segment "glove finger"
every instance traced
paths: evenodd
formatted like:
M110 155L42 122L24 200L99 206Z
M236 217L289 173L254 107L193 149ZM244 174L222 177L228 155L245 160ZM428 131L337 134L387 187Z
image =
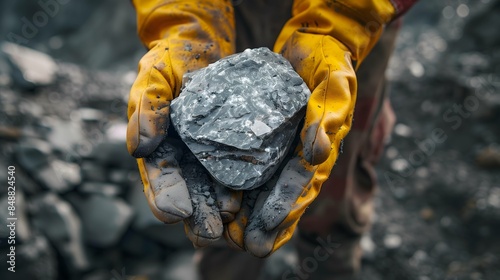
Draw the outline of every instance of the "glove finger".
M169 110L170 102L173 98L174 92L173 85L175 84L168 54L168 44L163 42L159 44L147 53L140 61L138 75L131 89L129 97L128 115L129 119L127 131L127 148L130 154L137 158L145 157L154 151L161 142L165 138L169 123Z
M332 148L332 143L337 139L343 139L349 130L352 119L352 111L355 102L351 99L356 97L351 95L351 91L356 91L356 85L352 85L352 79L355 84L355 78L351 79L345 79L343 71L340 70L330 73L330 77L317 86L312 93L307 106L304 128L301 133L303 148L303 156L306 161L312 165L317 165L322 163L329 158Z
M182 166L190 195L192 199L193 211L193 215L185 220L185 230L188 237L196 247L204 247L209 245L220 238L223 233L223 224L216 201L216 195L213 188L211 179L199 162L193 162Z
M304 126L301 132L301 138L303 145L303 158L312 165L319 165L328 159L332 145L338 139L343 139L349 130L352 119L352 114L355 102L357 89L356 76L353 67L349 50L334 38L318 34L311 34L294 32L295 39L287 41L288 46L284 46L284 57L288 58L300 76L304 78L305 82L312 91L307 106Z
M307 205L303 203L297 204L298 198L305 197L304 193L308 191L307 188L314 175L314 171L308 170L304 167L300 157L295 157L288 162L281 173L277 181L269 182L272 187L261 206L256 205L250 218L250 222L246 228L245 239L246 249L257 257L266 257L289 240L293 236L294 226L298 221L299 217L289 218L292 211L298 211L302 212Z
M297 205L297 201L307 193L309 185L315 174L315 168L311 167L311 170L308 170L301 161L304 161L299 157L295 157L288 162L280 175L274 187L261 208L254 214L260 216L262 220L264 229L270 231L279 226L283 228L289 226L289 224L283 224L286 218Z
M269 256L269 255L291 239L295 227L289 227L282 230L277 228L271 231L267 231L259 225L263 222L257 219L250 223L247 230L245 234L245 246L246 250L252 254L257 257L263 258Z
M220 214L223 223L228 223L234 220L236 214L240 209L243 196L243 191L238 191L232 190L217 182L214 182L214 187L215 195L217 199L217 205L219 209Z
M190 216L193 211L186 183L182 177L180 169L176 158L180 158L181 151L165 141L164 141L149 157L137 159L144 186L144 191L153 214L160 220L166 223L176 223Z
M236 214L233 221L225 224L224 231L224 237L230 246L237 249L245 250L244 237L244 233L250 216L258 198L261 191L260 189L256 189L248 191L243 191L241 204L240 209Z

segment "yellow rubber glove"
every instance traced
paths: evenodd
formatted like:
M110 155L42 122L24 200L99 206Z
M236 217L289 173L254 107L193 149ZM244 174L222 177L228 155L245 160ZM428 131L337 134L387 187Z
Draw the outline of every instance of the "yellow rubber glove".
M136 157L144 185L144 192L153 213L160 220L166 223L173 223L186 219L185 223L187 234L196 246L204 246L222 235L222 224L220 215L210 215L202 226L193 222L193 218L203 216L206 209L211 208L205 202L193 208L190 198L190 191L182 175L179 163L182 151L166 137L169 124L169 102L178 95L180 91L183 73L203 67L234 52L234 28L233 9L229 0L192 0L188 1L170 0L133 0L137 13L138 32L142 41L149 50L139 63L138 76L130 91L128 114L127 148L132 155Z
M358 66L377 41L384 27L395 15L395 10L389 0L360 0L356 1L342 0L331 1L319 0L295 0L292 12L292 17L285 25L275 44L274 51L281 53L288 59L311 90L312 94L308 103L304 125L300 135L300 144L294 156L286 165L275 183L270 182L268 186L244 194L242 206L234 221L225 226L225 238L235 246L248 251L259 257L267 256L285 244L291 237L301 216L307 207L318 195L322 185L328 178L337 158L341 141L350 129L356 97L357 86L354 63Z

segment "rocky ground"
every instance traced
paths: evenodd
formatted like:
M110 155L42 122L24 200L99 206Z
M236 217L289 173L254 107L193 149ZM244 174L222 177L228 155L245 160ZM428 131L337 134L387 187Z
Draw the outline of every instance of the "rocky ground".
M364 279L498 279L500 259L500 168L499 164L500 118L500 70L498 63L500 56L500 41L493 31L494 14L500 12L500 3L477 3L465 5L466 1L454 5L425 3L416 7L409 15L398 40L398 46L388 74L391 81L391 97L398 120L391 143L379 168L380 190L377 200L377 216L371 236L374 245L366 261ZM434 7L433 12L423 13L429 7Z
M7 166L16 167L16 273L12 274L4 267L0 272L0 279L124 279L128 276L150 275L152 279L197 279L192 270L193 250L181 227L163 225L152 216L143 196L135 162L125 151L126 101L129 87L134 78L135 61L143 51L136 39L118 43L116 38L134 38L131 6L116 7L117 1L105 2L68 2L27 42L19 42L51 56L3 43L0 52L0 182L7 182ZM500 1L422 1L407 16L388 73L391 84L391 97L398 119L392 138L379 169L380 189L376 199L377 214L371 234L363 239L365 255L362 279L500 279L500 65L500 38L498 34ZM2 39L12 32L21 33L22 16L36 13L41 7L24 8L20 3L8 7L5 1L0 6L8 16L2 17ZM269 275L280 275L280 269L285 270L289 251L284 249L269 261ZM0 230L0 262L6 263L9 231L4 225ZM0 220L7 221L9 201L6 188L0 188ZM101 30L103 22L111 23L113 39Z

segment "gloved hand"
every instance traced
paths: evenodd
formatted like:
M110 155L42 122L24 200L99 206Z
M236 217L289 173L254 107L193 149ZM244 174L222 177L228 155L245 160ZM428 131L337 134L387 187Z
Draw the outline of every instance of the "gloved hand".
M234 29L233 10L229 1L217 0L192 0L188 1L170 0L133 0L137 13L138 32L142 41L149 50L139 63L138 76L130 91L128 114L127 146L129 153L136 157L144 185L144 192L153 213L160 220L166 223L174 223L186 219L185 224L187 234L196 246L204 246L222 235L222 223L220 215L212 213L207 216L205 211L213 208L204 200L193 208L190 197L190 192L183 177L179 164L182 152L178 145L166 138L169 121L169 109L170 101L179 94L184 73L203 67L225 56L234 53ZM231 202L234 194L225 192L219 198L225 200L215 205L221 205L222 217L229 217L240 207L234 208L235 203ZM193 222L193 218L206 217L203 224Z
M292 17L285 25L274 47L274 51L282 53L291 63L312 91L307 107L305 122L300 135L300 143L293 158L287 163L276 181L272 182L265 187L245 193L241 208L234 221L225 226L225 238L235 246L248 251L259 257L267 256L279 248L290 239L301 216L307 207L317 196L323 183L328 178L337 158L341 141L347 134L351 126L357 86L354 63L358 66L379 38L385 24L395 16L395 9L389 0L361 0L357 1L339 0L335 1L313 0L295 0L292 11Z

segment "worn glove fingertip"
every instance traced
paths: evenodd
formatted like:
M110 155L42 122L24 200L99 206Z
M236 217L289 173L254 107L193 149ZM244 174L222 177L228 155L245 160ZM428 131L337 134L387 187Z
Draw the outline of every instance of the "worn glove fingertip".
M138 113L134 112L131 116L127 128L127 133L126 137L127 149L129 154L137 158L143 158L149 156L159 145L166 137L166 133L159 133L153 136L149 137L141 134L139 128Z
M130 155L134 156L135 152L136 151L139 144L138 120L137 113L138 112L135 112L131 115L130 115L127 127L126 138L127 149Z
M260 258L264 258L268 256L274 252L274 246L277 236L277 231L266 232L262 229L257 227L249 230L245 234L245 249L253 255Z
M229 246L230 247L237 250L242 251L244 251L244 247L243 247L235 241L231 235L231 234L227 228L225 228L223 234L224 238Z
M185 182L180 176L171 176L175 174L173 172L169 178L175 183L168 185L164 182L165 178L161 178L154 180L150 180L148 181L157 187L148 187L151 193L149 199L150 205L154 205L155 210L163 212L163 216L170 217L175 217L176 222L189 217L193 214L193 207L191 203L191 199ZM154 176L151 171L149 176Z
M322 163L327 160L330 154L331 150L331 141L329 136L324 129L319 123L314 123L316 124L312 124L306 129L305 134L303 141L303 156L306 161L312 165L318 165Z
M223 223L227 223L231 222L235 219L236 215L240 209L243 192L239 191L230 191L226 190L220 191L221 186L216 186L215 189L216 193L217 203L219 210Z
M139 140L138 144L135 149L135 150L132 151L131 155L137 158L147 157L149 155L155 150L164 139L166 135L164 134L160 134L162 135L157 135L153 137L148 137L141 135L139 136Z
M156 218L164 223L169 224L173 224L181 221L185 219L186 217L185 218L186 213L178 215L174 213L168 212L166 212L158 208L155 201L155 197L152 190L149 187L147 190L146 196L148 203L149 206L152 212Z
M263 214L262 219L263 228L267 231L271 231L275 229L283 223L289 214L291 210L291 207L289 206L280 205L279 208L273 207L267 207L262 209Z
M222 235L222 228L221 230L214 228L209 224L206 224L205 233L208 231L212 233L211 236L204 236L196 226L193 228L190 221L185 220L184 226L186 235L191 242L192 242L194 247L197 248L207 247L208 246L219 240Z
M244 244L244 229L247 222L246 217L239 215L237 215L236 219L231 222L224 225L224 231L223 235L229 246L235 249L245 251Z
M180 217L184 219L192 215L193 209L188 196L187 199L182 199L176 198L165 193L165 194L160 193L156 195L154 201L156 206L159 210L172 215Z

